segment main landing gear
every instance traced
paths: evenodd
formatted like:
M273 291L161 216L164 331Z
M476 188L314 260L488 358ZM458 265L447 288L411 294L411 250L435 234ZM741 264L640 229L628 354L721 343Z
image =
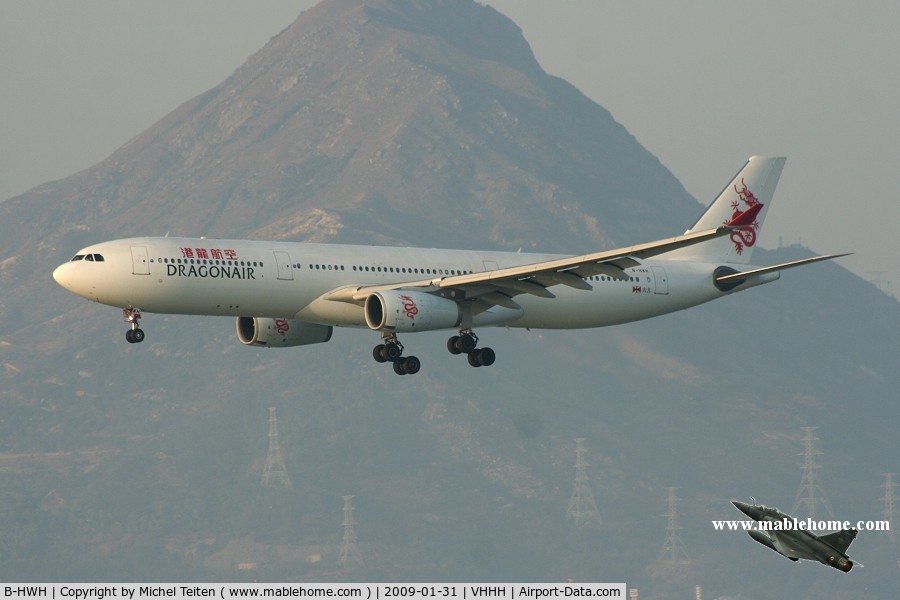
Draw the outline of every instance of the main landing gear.
M473 367L489 366L494 364L496 357L495 353L491 348L487 347L479 349L477 347L478 338L471 329L462 329L459 336L453 336L447 340L447 348L451 354L466 354L469 365Z
M414 374L420 370L421 364L418 358L414 356L402 357L403 346L399 341L395 333L383 333L383 342L373 348L373 357L378 363L392 362L394 372L399 375Z
M123 308L123 315L126 321L132 328L126 331L126 340L130 343L139 343L143 341L145 336L143 330L138 326L142 315L140 309L131 307Z
M380 363L391 362L397 375L415 374L420 370L421 364L418 358L414 356L402 357L403 346L399 341L396 333L382 333L382 343L373 348L373 359ZM469 365L474 367L489 366L494 364L496 357L495 352L489 347L477 348L478 338L471 329L462 329L457 336L451 337L447 343L448 350L453 354L466 354Z

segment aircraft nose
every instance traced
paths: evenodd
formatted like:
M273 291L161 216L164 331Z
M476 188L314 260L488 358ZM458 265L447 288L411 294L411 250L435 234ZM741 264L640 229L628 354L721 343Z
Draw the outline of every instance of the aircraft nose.
M58 284L67 289L71 289L71 272L69 263L64 263L59 266L53 271L52 275L54 279Z
M754 519L754 515L752 513L752 507L745 503L736 500L732 500L731 503L739 510L746 515Z
M731 503L737 508L743 512L745 512L748 507L748 505L739 501L735 500L732 500Z
M55 281L61 285L62 285L61 280L63 276L63 267L66 265L60 265L53 271L52 275Z

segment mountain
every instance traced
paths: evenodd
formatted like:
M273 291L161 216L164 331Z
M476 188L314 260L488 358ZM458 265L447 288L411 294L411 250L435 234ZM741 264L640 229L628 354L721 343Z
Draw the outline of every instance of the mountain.
M50 271L86 243L134 235L196 235L579 253L665 237L685 230L703 209L668 170L603 109L566 82L542 72L517 26L489 7L468 1L327 0L303 14L220 85L179 107L94 167L0 203L0 400L0 580L150 581L281 580L478 581L627 581L649 597L682 597L700 582L708 594L768 598L774 585L797 597L844 598L865 588L870 597L896 597L896 549L882 532L862 532L852 549L868 567L840 578L775 558L745 537L714 532L709 520L740 518L727 499L751 496L788 510L799 487L803 426L819 426L821 476L835 514L846 519L881 519L881 473L898 470L896 339L900 318L897 302L833 263L785 272L781 281L703 307L632 325L586 332L478 331L499 354L495 367L475 370L446 354L444 333L422 333L403 341L426 365L416 377L399 378L371 361L372 332L339 330L329 344L281 351L242 347L228 319L145 315L146 343L127 346L116 310L87 303L54 285ZM647 569L661 554L667 486L679 486L682 538L691 556L693 574L678 581L651 577ZM575 438L584 438L590 479L602 522L578 529L565 515L574 484ZM277 407L281 446L292 489L262 488L270 407ZM363 566L344 572L338 562L344 495L352 495ZM801 247L756 252L762 265L810 255Z

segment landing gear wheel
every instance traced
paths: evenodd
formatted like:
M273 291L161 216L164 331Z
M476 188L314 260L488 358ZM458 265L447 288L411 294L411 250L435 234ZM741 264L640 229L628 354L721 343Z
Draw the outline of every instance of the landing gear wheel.
M475 349L477 345L477 339L473 335L469 334L464 334L459 337L456 346L460 353L464 353L468 354L472 353Z
M140 309L132 307L123 308L123 313L126 323L130 324L131 329L126 332L126 340L130 343L141 343L144 339L144 333L139 326L139 322L142 316Z
M470 329L461 329L458 336L454 336L448 339L447 344L448 350L454 354L466 354L468 363L473 367L490 366L496 361L496 353L490 348L477 348L479 337Z
M383 358L387 361L394 362L396 363L400 357L402 353L402 348L398 344L394 343L388 343L384 345L382 353Z
M404 372L411 375L416 374L420 370L421 364L419 360L416 356L409 356L408 358L402 359L400 363Z
M372 354L375 361L381 363L390 362L395 373L399 375L414 374L420 370L421 366L420 360L414 356L403 357L403 345L398 339L396 333L382 333L382 343L377 345L373 349Z
M373 357L376 362L381 363L387 362L384 356L384 352L385 344L377 344L373 349Z
M496 356L494 351L490 347L486 347L480 350L477 350L472 354L476 356L478 361L482 366L490 366L495 363Z

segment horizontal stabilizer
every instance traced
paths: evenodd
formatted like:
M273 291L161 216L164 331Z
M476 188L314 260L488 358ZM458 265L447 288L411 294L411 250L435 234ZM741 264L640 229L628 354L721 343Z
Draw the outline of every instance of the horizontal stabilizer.
M754 276L769 272L779 271L816 262L838 258L849 255L851 253L845 253L841 254L835 254L819 256L762 268L746 271L721 275L717 276L715 280L718 283L729 281L747 279Z

